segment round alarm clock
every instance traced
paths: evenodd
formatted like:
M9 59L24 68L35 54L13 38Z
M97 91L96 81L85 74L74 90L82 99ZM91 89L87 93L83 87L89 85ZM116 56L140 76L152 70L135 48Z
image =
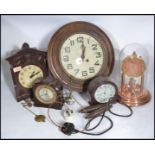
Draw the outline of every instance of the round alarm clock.
M90 80L98 75L107 76L111 73L113 67L114 61L114 52L112 44L105 32L95 25L90 23L77 21L79 22L75 22L67 24L62 27L56 32L52 38L49 43L48 50L48 65L50 70L54 77L60 81L63 84L67 86L73 90L80 91L86 90Z
M88 92L90 96L91 100L90 99L90 104L96 104L100 103L103 104L109 102L110 102L115 98L118 96L118 90L116 84L114 82L110 81L103 77L98 77L94 79L89 83L88 88Z

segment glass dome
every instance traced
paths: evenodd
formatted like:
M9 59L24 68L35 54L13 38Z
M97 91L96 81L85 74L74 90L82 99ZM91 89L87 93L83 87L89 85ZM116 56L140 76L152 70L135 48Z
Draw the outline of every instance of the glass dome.
M136 106L141 105L148 102L150 99L150 95L149 91L145 89L145 84L144 80L146 76L146 72L148 61L148 52L142 45L135 43L127 45L125 48L123 48L120 54L120 82L119 94L121 98L121 102L125 103L130 106Z

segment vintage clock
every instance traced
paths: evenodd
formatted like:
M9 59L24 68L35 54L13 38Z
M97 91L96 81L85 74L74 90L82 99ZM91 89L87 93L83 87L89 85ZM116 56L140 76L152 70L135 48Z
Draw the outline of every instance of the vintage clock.
M51 108L60 109L62 108L64 102L63 101L63 97L62 90L58 87L54 85L44 81L39 81L41 82L34 83L33 88L33 99L32 99L34 102L34 106L39 107Z
M112 44L106 33L96 26L90 23L80 21L71 23L65 25L58 30L51 39L49 43L48 50L48 65L51 72L55 78L65 85L69 87L73 90L80 91L86 90L88 84L91 79L98 75L107 76L111 73L113 67L114 61L114 52Z
M118 96L118 91L117 86L113 82L108 80L105 78L100 76L95 78L89 83L88 87L88 91L90 98L91 98L89 103L92 104L96 104L100 103L104 104L113 100L113 98L115 102L117 100L115 100Z
M12 56L8 57L6 60L10 63L11 67L11 72L14 85L15 89L16 97L17 102L27 98L31 97L32 92L32 88L31 90L34 81L38 78L42 77L46 77L48 74L47 69L46 52L40 51L36 49L32 48L31 49L27 43L24 43L21 50L17 53Z
M121 52L120 57L120 68L121 74L120 72L121 78L121 82L119 90L119 94L121 98L120 102L123 103L127 104L129 106L137 106L145 104L149 102L151 98L150 91L145 88L146 76L146 72L148 61L148 52L142 45L135 43L127 45Z

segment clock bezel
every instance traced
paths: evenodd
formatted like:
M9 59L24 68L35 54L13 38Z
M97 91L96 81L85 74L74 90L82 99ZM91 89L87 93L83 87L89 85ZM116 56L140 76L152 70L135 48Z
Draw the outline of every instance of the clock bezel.
M114 62L114 52L112 44L109 38L105 33L105 32L95 25L87 22L83 22L79 21L77 22L73 22L65 25L58 29L56 33L54 34L49 43L48 50L48 55L47 59L49 68L54 77L58 80L63 84L68 87L69 87L73 90L80 91L85 91L90 80L95 77L100 75L105 76L111 75L110 74L113 68ZM90 35L91 36L97 40L101 46L102 49L105 50L105 61L104 66L100 67L103 68L93 77L89 79L83 80L77 79L72 76L67 74L64 70L64 69L61 65L60 58L60 54L61 48L63 44L69 36L76 34L78 34L77 33Z

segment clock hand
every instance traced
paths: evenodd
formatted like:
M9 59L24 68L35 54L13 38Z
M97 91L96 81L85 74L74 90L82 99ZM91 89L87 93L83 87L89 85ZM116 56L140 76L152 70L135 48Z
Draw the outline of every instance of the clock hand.
M81 57L82 61L84 61L85 55L85 50L86 48L84 44L82 42L81 46L82 52Z
M30 78L32 78L36 75L40 73L39 71L35 73L34 71L30 76Z

